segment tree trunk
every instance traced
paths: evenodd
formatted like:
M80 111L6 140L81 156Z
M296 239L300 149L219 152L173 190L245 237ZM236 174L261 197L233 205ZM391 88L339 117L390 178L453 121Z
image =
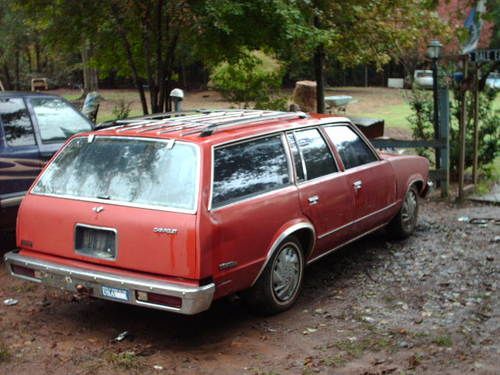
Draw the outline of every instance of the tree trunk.
M83 78L83 91L82 96L85 96L89 91L89 81L88 60L88 52L85 43L81 51L82 66Z
M30 74L33 68L32 60L31 51L29 47L26 47L25 52L26 53L26 57L28 65L28 69Z
M35 46L34 44L35 50L35 57L36 61L35 62L36 70L38 73L41 72L40 55L41 55L40 50L40 45L38 41L39 40L35 40Z
M145 60L146 76L149 89L150 97L150 103L151 113L159 113L158 104L158 94L157 83L154 78L152 63L151 34L153 34L157 31L152 28L150 23L151 15L151 7L146 7L144 11L142 7L138 7L138 16L141 22L142 38L143 47L145 56Z
M18 49L16 49L15 56L15 90L20 90L20 54Z
M123 21L120 16L121 13L119 7L116 6L116 4L112 4L113 17L117 28L118 33L122 41L123 47L126 53L127 61L132 72L132 78L135 86L139 93L143 114L146 115L148 114L148 107L143 85L142 80L139 75L137 67L134 60L130 43L128 39L125 31L123 27Z
M292 97L293 103L299 107L301 111L308 112L317 112L317 86L316 82L312 81L297 81L293 92Z
M324 59L324 49L322 43L316 47L314 54L314 66L316 86L316 91L317 113L325 113L324 88L324 73L323 69ZM320 26L320 21L318 16L314 16L314 26L319 29Z
M164 98L163 97L164 102L163 107L167 112L172 110L169 94L172 89L172 80L173 68L175 60L175 50L177 46L179 35L179 30L176 30L174 35L171 41L168 46L166 59L164 60L163 73L164 88L163 92Z
M85 95L89 92L98 90L98 83L97 70L91 66L90 58L91 60L92 51L89 40L84 40L83 47L81 51L81 55L83 68L83 95Z
M162 70L163 62L163 34L163 28L162 17L163 13L164 1L162 0L158 0L157 6L156 17L156 56L156 71L157 93L157 100L158 112L164 112L165 93L164 92L165 88L164 81L163 68ZM167 20L166 24L168 28L168 11L167 14Z
M314 64L316 87L316 101L317 113L325 113L324 90L324 70L323 72L324 55L323 46L319 45L316 49L314 55Z
M5 62L3 65L3 70L5 81L3 82L5 90L11 90L12 88L12 80L8 66Z

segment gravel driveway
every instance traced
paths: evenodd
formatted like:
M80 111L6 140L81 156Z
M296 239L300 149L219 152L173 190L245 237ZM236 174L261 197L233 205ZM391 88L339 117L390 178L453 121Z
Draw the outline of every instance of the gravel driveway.
M388 242L381 231L324 258L307 269L302 295L293 310L270 318L261 318L250 315L236 298L219 301L208 311L193 318L97 300L77 300L67 294L10 278L2 267L0 274L0 373L11 374L294 374L437 374L496 374L500 373L499 354L500 332L498 278L499 272L500 226L492 223L476 225L458 219L478 217L500 218L500 207L469 204L461 207L429 200L422 203L419 224L415 235L403 242ZM12 297L20 301L14 306L5 306L2 301ZM123 331L129 332L123 341L115 342L114 338Z

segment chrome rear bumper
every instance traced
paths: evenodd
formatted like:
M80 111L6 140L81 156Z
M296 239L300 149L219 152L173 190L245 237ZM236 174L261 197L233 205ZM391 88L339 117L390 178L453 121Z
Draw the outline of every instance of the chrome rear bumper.
M198 313L208 309L212 302L215 289L215 283L201 286L188 286L138 277L129 277L106 272L94 271L77 267L67 266L22 255L14 251L5 254L4 259L7 269L11 275L26 280L44 284L73 292L78 292L77 287L83 286L94 297L130 304L190 315ZM137 292L146 292L175 297L182 299L182 304L179 308L165 305L137 300ZM103 296L102 287L115 288L128 291L128 299L124 300ZM13 271L12 265L24 267L34 270L35 277L18 274Z

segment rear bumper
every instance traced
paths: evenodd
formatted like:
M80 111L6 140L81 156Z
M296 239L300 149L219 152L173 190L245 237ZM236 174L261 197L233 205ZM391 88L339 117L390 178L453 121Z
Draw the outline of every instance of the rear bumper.
M198 313L208 309L212 302L216 284L211 284L200 286L188 286L164 282L138 277L129 277L107 272L94 271L86 269L54 263L22 255L13 250L5 254L4 259L7 269L11 275L22 279L47 285L78 293L77 286L83 286L94 297L130 304L190 315ZM137 292L146 292L181 298L182 302L181 307L175 307L137 300ZM118 299L104 296L102 286L110 288L116 288L129 291L127 300ZM35 271L35 278L13 272L13 265L29 268Z

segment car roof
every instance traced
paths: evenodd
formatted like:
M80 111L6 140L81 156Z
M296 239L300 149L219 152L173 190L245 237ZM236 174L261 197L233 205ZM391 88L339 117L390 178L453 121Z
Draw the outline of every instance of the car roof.
M0 98L11 97L35 97L33 96L40 97L59 97L58 95L46 93L36 92L32 92L12 91L0 91Z
M218 144L268 133L276 132L298 128L305 126L336 122L350 122L347 118L330 115L309 115L302 112L287 112L263 110L236 110L232 109L224 110L218 109L216 110L197 110L182 112L174 112L117 121L98 125L97 130L92 133L98 136L116 136L182 140L195 143L212 144Z

